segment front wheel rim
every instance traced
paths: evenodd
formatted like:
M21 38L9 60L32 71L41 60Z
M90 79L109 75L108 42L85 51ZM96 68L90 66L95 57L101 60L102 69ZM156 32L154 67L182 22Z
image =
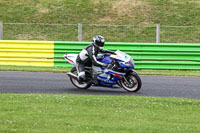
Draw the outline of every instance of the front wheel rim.
M126 82L123 78L121 82L123 88L129 91L133 91L137 90L137 89L139 85L137 79L133 76L132 75L127 77L127 81Z

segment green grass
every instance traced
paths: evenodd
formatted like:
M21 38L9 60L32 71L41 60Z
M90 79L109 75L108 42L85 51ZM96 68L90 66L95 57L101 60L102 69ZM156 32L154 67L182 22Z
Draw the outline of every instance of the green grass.
M135 71L139 73L137 74L146 75L159 75L174 76L195 76L200 77L200 70L155 70L141 69L142 70L137 70Z
M13 0L12 1L6 0L0 0L0 21L7 23L40 23L63 24L76 24L80 23L87 24L106 24L125 25L154 26L157 24L175 26L200 26L200 2L197 0L128 0L48 0L50 1L42 0L29 0L25 1ZM4 27L4 39L23 40L56 40L77 41L77 26L52 26L30 25L10 25L6 24ZM92 35L101 34L106 37L106 41L145 42L155 42L155 28L145 27L118 27L116 30L116 27L93 26L83 25L83 41L91 41ZM199 27L189 28L169 28L161 27L161 42L176 42L195 43L199 43Z
M135 71L140 75L158 75L175 76L196 76L200 77L200 70L160 70L144 69L136 69ZM72 69L71 68L59 67L42 67L20 66L0 66L0 71L23 71L40 72L47 72L64 73L68 72Z
M98 96L76 95L65 95L43 94L0 94L0 132L53 132L51 133L60 132L114 132L123 132L146 133L185 133L200 132L200 101L196 100L179 98L164 98L125 96Z
M63 67L42 67L26 66L6 66L2 65L1 67L0 65L0 71L24 71L39 72L51 72L60 73L67 72L71 70L71 68Z
M50 1L42 0L22 1L14 0L10 1L6 0L1 0L0 4L1 8L0 20L6 22L16 22L49 23L76 23L95 24L93 23L105 24L109 23L114 24L131 24L135 25L154 24L160 23L162 25L200 25L200 19L198 14L200 14L199 7L200 4L198 0L161 0L112 0L95 0L97 1L89 0L76 1L72 0L48 0Z

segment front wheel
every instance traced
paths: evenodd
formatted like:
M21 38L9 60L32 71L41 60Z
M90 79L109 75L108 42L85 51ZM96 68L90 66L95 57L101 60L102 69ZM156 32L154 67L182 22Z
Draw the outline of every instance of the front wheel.
M125 76L125 77L120 80L120 82L122 86L126 91L131 92L135 92L139 91L142 85L142 83L140 78L137 74L133 74L131 73Z
M80 89L87 89L93 84L89 83L90 84L84 83L86 82L81 83L75 79L71 77L70 78L70 79L73 85ZM75 67L71 69L71 73L76 74L74 75L78 75L78 73L76 67Z

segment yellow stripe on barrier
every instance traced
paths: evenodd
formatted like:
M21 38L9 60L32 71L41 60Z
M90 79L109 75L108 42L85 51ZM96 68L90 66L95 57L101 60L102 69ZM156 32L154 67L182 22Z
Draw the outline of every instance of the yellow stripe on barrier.
M54 41L17 41L7 40L4 40L0 41L0 49L5 49L9 48L10 49L33 49L31 50L35 49L38 49L43 50L41 49L48 50L53 50L54 48Z
M52 64L52 62L55 60L53 59L37 59L21 58L14 58L16 59L10 58L0 58L0 65L12 65L27 66L40 66L49 67L53 67Z
M37 57L44 58L53 58L53 57L52 53L55 51L51 50L19 50L13 49L15 50L5 49L0 49L0 57L14 58L18 57L19 58L39 58Z
M52 41L18 41L2 40L4 41L0 41L0 65L10 65L29 66L40 66L53 67L54 65L54 42Z

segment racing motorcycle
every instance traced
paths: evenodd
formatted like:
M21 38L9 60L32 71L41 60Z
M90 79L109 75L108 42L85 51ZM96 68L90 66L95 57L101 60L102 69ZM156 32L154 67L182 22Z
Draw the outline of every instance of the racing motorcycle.
M139 91L142 85L141 79L140 78L137 73L133 70L135 66L133 59L130 56L119 50L115 51L115 54L102 54L97 56L97 60L103 63L109 64L109 68L99 67L90 64L86 66L85 67L85 74L86 78L85 82L79 81L78 77L78 73L76 67L73 67L70 72L66 73L70 78L71 81L74 86L80 89L87 89L93 85L96 86L101 86L113 88L117 88L121 87L125 89L126 91L131 92L135 92ZM76 66L76 59L78 55L79 54L65 54L64 57L67 61L68 62L74 66Z

